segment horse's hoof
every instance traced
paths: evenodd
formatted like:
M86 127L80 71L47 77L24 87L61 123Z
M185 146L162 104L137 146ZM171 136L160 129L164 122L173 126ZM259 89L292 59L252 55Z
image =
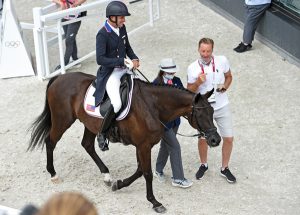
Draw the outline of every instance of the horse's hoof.
M114 191L118 190L118 181L114 182L113 181L112 187L112 191Z
M153 210L158 213L165 213L167 209L162 205L161 206L155 207L153 207Z
M111 181L104 181L105 185L109 187L111 187L112 183Z
M110 174L109 173L105 173L104 176L104 181L105 185L110 187L112 183L112 181L110 177Z
M51 177L51 182L55 184L58 184L62 182L62 180L56 175L53 177Z

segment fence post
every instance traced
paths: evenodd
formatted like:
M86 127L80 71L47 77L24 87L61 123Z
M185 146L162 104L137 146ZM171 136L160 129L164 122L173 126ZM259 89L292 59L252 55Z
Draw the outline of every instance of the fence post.
M153 27L153 19L154 21L153 16L153 0L149 0L149 22L151 27Z
M34 25L33 32L35 49L36 61L37 76L41 81L45 76L45 67L43 41L43 30L44 24L41 20L42 13L42 9L40 7L37 7L33 8L33 13Z
M63 41L62 37L63 33L61 27L62 26L61 23L62 22L60 18L57 22L57 26L58 38L59 49L60 61L61 70L61 74L65 74L65 65L64 58Z

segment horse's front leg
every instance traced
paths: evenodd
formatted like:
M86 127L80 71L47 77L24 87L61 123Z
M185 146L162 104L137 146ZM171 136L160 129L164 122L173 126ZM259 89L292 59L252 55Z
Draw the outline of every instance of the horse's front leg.
M104 164L100 158L96 153L94 144L96 135L89 130L85 127L85 129L83 137L81 144L92 158L100 170L104 175L104 182L107 186L111 186L111 182L112 182L109 171L105 164Z
M137 166L138 166L136 172L131 176L123 180L117 180L117 181L113 183L112 187L112 191L115 191L120 189L124 187L126 187L133 183L135 180L143 175L142 169L141 169L139 160L137 151L136 150Z
M151 166L151 148L149 147L145 147L146 143L141 149L138 149L138 155L140 163L140 165L142 169L144 177L146 181L147 196L147 200L151 202L153 204L153 208L156 212L160 213L164 213L166 210L166 208L160 203L156 200L153 193L153 189L152 185L153 177Z

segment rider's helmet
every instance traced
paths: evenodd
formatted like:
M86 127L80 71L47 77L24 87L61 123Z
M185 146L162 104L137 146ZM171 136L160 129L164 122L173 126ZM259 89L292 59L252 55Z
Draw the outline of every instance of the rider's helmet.
M109 3L106 8L106 17L108 18L110 16L128 16L132 15L128 12L128 8L127 7L123 2L119 1L113 1Z

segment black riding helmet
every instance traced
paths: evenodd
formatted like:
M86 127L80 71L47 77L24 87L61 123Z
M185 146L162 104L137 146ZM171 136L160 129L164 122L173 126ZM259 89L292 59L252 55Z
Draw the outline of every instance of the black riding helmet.
M109 18L111 16L128 16L132 15L128 12L128 8L127 7L123 2L119 1L113 1L109 3L106 8L106 17Z

